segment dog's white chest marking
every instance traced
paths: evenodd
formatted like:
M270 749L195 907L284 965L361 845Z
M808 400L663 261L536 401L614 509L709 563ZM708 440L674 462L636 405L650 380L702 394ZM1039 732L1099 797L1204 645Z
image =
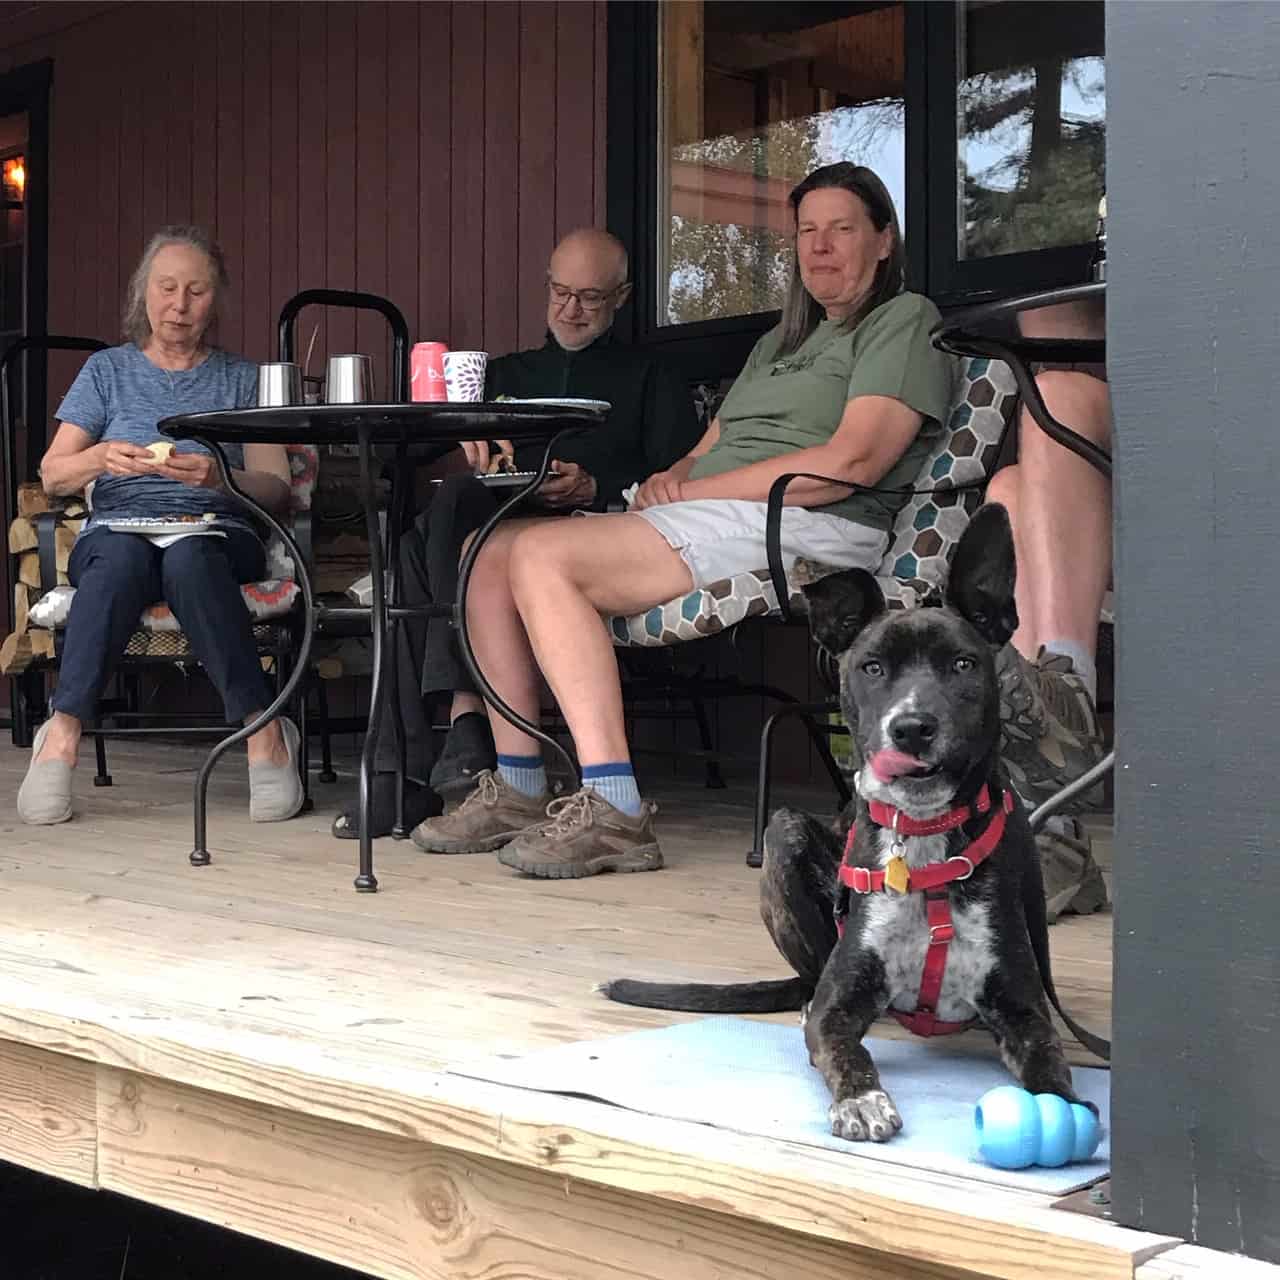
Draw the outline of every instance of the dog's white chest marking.
M879 954L885 967L891 1007L907 1013L916 1009L928 945L925 898L921 892L901 895L886 891L865 897L861 941ZM948 946L945 972L936 1014L942 1021L962 1021L975 1015L974 1000L996 962L993 934L986 906L952 906L954 937ZM946 835L908 838L905 842L907 862L914 867L946 858ZM876 834L883 865L892 854L895 836L883 829Z

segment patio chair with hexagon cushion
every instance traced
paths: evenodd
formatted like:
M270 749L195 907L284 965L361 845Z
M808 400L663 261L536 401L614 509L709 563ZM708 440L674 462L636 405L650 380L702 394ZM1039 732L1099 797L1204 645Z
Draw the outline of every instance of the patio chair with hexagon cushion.
M1018 392L1011 370L1000 361L977 358L960 359L952 408L942 433L925 459L913 486L915 491L899 513L876 578L891 608L912 608L943 588L953 552L973 513L979 507L1017 409ZM714 636L753 618L783 619L768 565L716 582L639 614L605 619L616 647L663 647ZM849 797L848 785L827 747L828 712L838 711L838 703L804 704L771 687L742 685L738 688L699 689L701 697L736 692L764 693L785 703L766 723L762 732L755 839L747 861L757 866L769 796L772 735L781 716L800 715L845 804ZM800 561L788 579L789 607L803 612L802 585L837 570L831 567ZM836 688L831 667L819 658L819 669L832 692Z

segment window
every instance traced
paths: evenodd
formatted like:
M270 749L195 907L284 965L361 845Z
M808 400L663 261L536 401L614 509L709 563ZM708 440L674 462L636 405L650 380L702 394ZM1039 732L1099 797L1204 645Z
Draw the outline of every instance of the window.
M1082 244L1092 239L1104 183L1105 127L1104 25L1102 5L1052 0L968 0L957 8L957 256L963 260Z
M723 0L664 0L659 17L658 238L653 320L659 327L756 314L779 308L788 280L792 226L787 197L791 188L816 166L844 159L868 165L883 178L905 220L904 139L904 6L900 3L824 3Z
M721 378L737 373L756 339L774 322L789 271L791 222L786 196L794 184L818 164L844 159L865 163L881 175L898 205L906 234L908 284L944 307L1086 281L1105 174L1104 0L830 0L648 0L609 5L607 224L632 248L634 302L619 315L618 333L627 340L659 346L694 378Z

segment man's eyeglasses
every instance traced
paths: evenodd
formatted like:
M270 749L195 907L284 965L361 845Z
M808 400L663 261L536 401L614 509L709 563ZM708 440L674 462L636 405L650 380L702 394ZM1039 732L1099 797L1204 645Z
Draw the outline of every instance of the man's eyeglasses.
M594 289L575 290L553 281L548 281L548 292L551 300L558 308L567 305L570 300L576 298L581 308L588 313L598 311L606 301L628 286L626 281L608 292Z

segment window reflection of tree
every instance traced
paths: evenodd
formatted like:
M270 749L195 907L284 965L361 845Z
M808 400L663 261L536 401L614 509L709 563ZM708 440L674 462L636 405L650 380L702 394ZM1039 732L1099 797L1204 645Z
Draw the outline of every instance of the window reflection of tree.
M1093 234L1097 205L1104 184L1105 128L1104 8L1100 3L1064 3L1060 0L967 0L960 10L963 54L959 85L960 256L979 257L1087 242Z
M663 282L667 290L658 320L675 324L767 311L781 305L790 269L791 221L786 192L814 168L835 160L853 160L881 168L887 153L894 173L901 171L903 136L903 12L897 3L774 3L690 5L668 0L663 9L667 205L663 216Z
M791 261L791 235L780 226L776 215L753 224L692 219L671 215L670 274L666 322L677 323L700 320L714 315L747 315L780 307L786 287ZM818 165L839 160L870 161L893 140L901 138L904 126L904 103L889 99L771 123L756 132L734 134L687 143L672 150L673 162L698 169L749 174L769 185L775 202Z
M969 139L982 139L1003 150L999 158L979 170L962 166L966 256L985 256L1087 241L1091 235L1105 167L1105 125L1103 121L1065 117L1061 107L1063 82L1071 83L1084 98L1098 98L1101 86L1094 66L1060 60L1038 65L1029 76L1021 70L970 77L962 86L961 107L964 132Z

